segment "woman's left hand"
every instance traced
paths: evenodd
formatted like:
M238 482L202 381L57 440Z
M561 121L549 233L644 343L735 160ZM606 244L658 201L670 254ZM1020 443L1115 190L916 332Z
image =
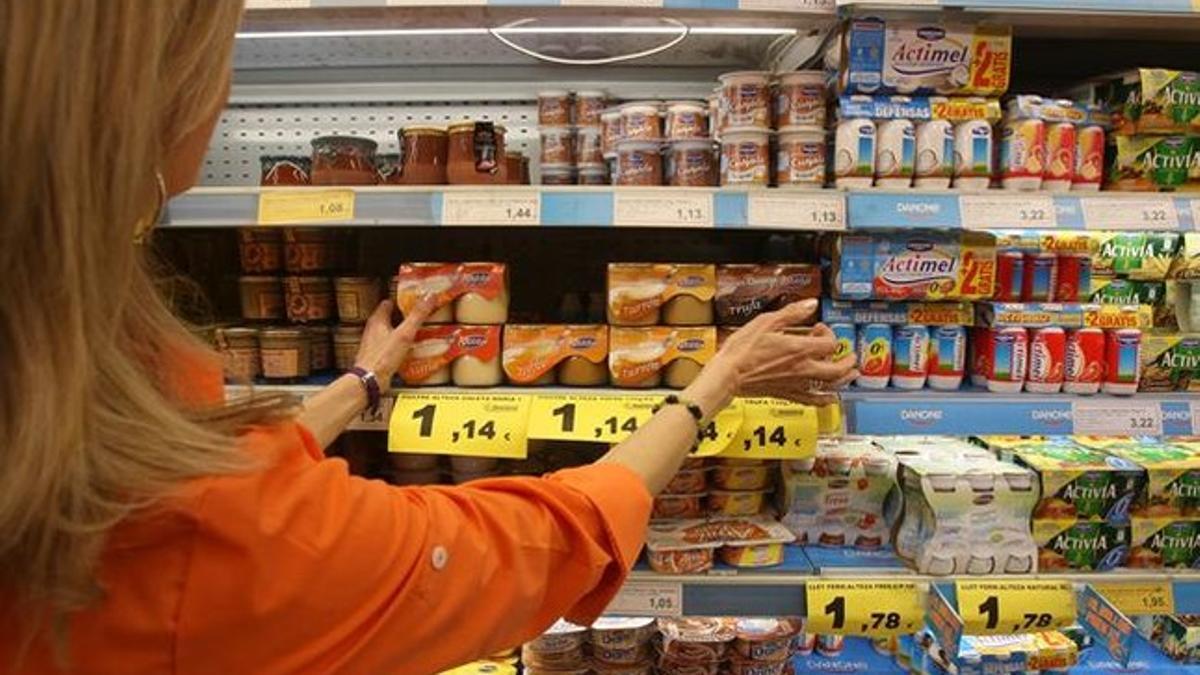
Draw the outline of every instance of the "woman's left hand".
M432 302L422 302L405 316L404 320L398 327L392 328L391 321L394 304L391 300L383 300L371 315L365 326L359 350L355 360L355 366L374 373L383 394L389 390L393 377L404 361L415 339L417 332L432 311Z

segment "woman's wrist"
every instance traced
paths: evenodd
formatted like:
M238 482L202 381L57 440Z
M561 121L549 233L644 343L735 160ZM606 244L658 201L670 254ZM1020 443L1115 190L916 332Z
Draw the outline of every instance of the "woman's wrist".
M681 392L681 398L695 403L701 407L705 420L711 420L723 409L731 403L737 387L737 381L736 373L731 371L723 362L713 361L701 373L696 380Z

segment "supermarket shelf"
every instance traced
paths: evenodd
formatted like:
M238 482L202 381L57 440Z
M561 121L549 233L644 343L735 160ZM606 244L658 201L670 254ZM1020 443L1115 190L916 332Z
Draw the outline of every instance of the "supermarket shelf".
M842 394L848 433L882 435L940 434L951 435L982 434L1007 435L1065 435L1077 433L1100 433L1100 429L1076 423L1075 418L1083 410L1092 410L1088 424L1095 425L1097 411L1116 428L1122 421L1129 425L1124 435L1139 435L1133 424L1143 424L1143 431L1154 426L1156 418L1165 436L1193 435L1200 431L1195 412L1200 412L1200 396L1184 394L1154 394L1142 393L1128 397L1022 393L1007 395L969 389L955 392L923 391L873 391L853 389ZM1136 415L1151 421L1134 423L1121 415Z
M841 13L856 16L876 15L921 17L931 12L954 12L961 21L991 21L1012 25L1017 36L1039 37L1129 40L1130 39L1193 40L1200 25L1200 8L1190 0L836 0Z
M1056 194L1040 192L1014 192L997 190L968 193L949 191L880 191L853 191L847 195L847 219L850 229L923 228L942 229L1046 229L1195 230L1200 228L1200 199L1161 194L1108 192Z
M315 223L336 226L429 226L458 225L574 227L613 226L680 228L737 228L811 230L835 230L845 228L843 196L831 190L726 190L703 188L573 187L532 187L485 188L469 187L385 187L329 188L352 195L352 217ZM267 191L254 188L196 188L168 203L162 225L166 227L233 227L254 224L259 218L260 196ZM325 189L293 188L291 194L318 194Z
M535 7L602 7L608 9L641 9L648 8L762 11L774 11L798 13L833 13L835 6L834 0L555 0L457 0L441 2L434 0L248 0L247 7L251 16L267 14L274 10L349 9L366 10L388 8L399 11L409 11L414 8L444 6Z
M955 229L1200 230L1200 198L1134 193L1097 193L1085 196L995 191L975 193L904 191L858 191L846 193L830 190L605 187L492 187L442 186L436 187L361 187L327 188L349 195L353 205L351 217L311 222L318 225L383 227L477 225L521 227L625 227L768 229L837 231L903 228ZM201 187L171 200L164 214L164 227L236 227L258 222L261 196L268 191L255 187ZM268 192L319 195L328 189L294 188Z

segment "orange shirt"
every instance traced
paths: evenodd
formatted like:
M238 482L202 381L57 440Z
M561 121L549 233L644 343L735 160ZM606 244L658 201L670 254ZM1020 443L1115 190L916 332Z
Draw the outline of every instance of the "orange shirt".
M546 477L480 480L464 487L399 488L350 476L344 462L325 458L306 429L294 423L251 431L242 440L250 452L268 459L261 471L197 480L151 514L130 519L113 530L98 573L108 595L102 603L71 618L71 673L194 673L201 674L344 673L371 675L433 673L526 641L562 616L587 625L607 606L640 551L652 500L639 478L623 466L604 464L562 471ZM0 672L9 672L21 618L0 614ZM20 672L57 673L45 641L39 640Z

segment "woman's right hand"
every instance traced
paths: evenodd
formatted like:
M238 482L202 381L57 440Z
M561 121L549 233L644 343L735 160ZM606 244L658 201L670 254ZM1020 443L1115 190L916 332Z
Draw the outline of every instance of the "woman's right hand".
M853 354L832 362L837 345L832 330L820 323L804 335L784 332L810 319L818 308L818 300L806 300L791 304L778 311L760 315L728 338L719 352L685 393L686 397L699 403L708 415L712 415L729 403L733 396L769 396L812 405L825 405L837 401L836 391L853 381L858 375Z

